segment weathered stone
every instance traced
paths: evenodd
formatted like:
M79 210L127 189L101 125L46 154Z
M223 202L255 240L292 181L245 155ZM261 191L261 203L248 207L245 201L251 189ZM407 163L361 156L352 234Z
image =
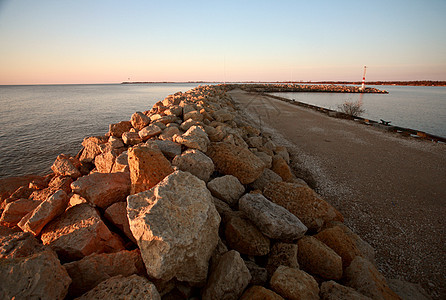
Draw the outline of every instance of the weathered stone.
M383 275L381 275L374 265L367 260L357 255L345 270L344 277L346 285L351 287L363 294L374 299L402 299L397 294L390 289Z
M234 212L227 203L215 197L213 197L213 201L216 208L220 216L221 216L222 222L226 224L229 219L233 214Z
M0 219L0 224L5 226L12 227L16 226L22 218L30 212L34 210L41 202L29 199L19 199L7 204L6 205Z
M149 117L145 115L141 112L135 112L131 117L131 123L133 127L134 128L139 131L140 130L147 126L150 122L151 121Z
M93 253L112 252L120 251L124 248L122 242L117 236L113 235L104 223L96 210L87 204L80 204L66 210L64 214L55 219L45 226L41 233L41 239L44 244L49 246L58 253L58 255L66 261L71 261L80 259Z
M150 189L157 184L167 176L173 172L173 170L170 163L158 148L147 145L142 145L140 146L136 146L128 150L128 158L130 173L131 185L131 189L130 193L133 194Z
M130 178L128 173L122 172L117 173L94 173L80 178L71 184L72 191L78 194L85 198L90 203L101 208L105 208L116 202L123 201L129 193L130 187Z
M198 126L194 125L189 128L183 135L175 137L174 141L180 144L184 145L189 148L196 149L197 149L203 152L207 152L208 146L210 142L208 137L206 133L201 126Z
M62 190L58 190L58 191L41 203L32 211L19 222L18 225L22 230L26 232L30 232L36 236L39 235L44 226L52 220L63 213L67 207L69 200L68 195Z
M0 236L0 259L11 259L25 257L29 256L46 250L48 247L41 244L31 233L25 232L21 232L12 233L8 235L4 236Z
M296 244L282 243L280 242L273 245L270 252L268 256L268 260L266 268L269 276L272 276L278 267L281 265L293 268L299 268L299 265L297 259L298 246Z
M165 115L160 118L156 120L156 123L161 123L165 125L168 124L173 123L179 120L175 115ZM162 127L161 129L163 129Z
M240 300L285 300L281 296L270 290L258 285L253 285L255 286L252 286L244 292Z
M54 176L56 177L52 178L48 185L48 189L51 190L51 194L58 190L63 190L67 194L71 193L71 184L73 181L71 177L67 176ZM47 198L43 199L44 200Z
M142 259L139 250L130 251L125 250L113 253L92 254L78 261L67 263L63 265L67 271L72 280L72 282L69 288L69 296L74 297L79 296L92 289L101 282L117 275L128 276L139 273L144 269Z
M35 190L25 186L20 186L15 192L10 195L10 198L15 199L29 198L29 197L32 193Z
M102 153L101 149L99 145L102 144L106 143L108 141L107 137L103 136L92 136L94 137L89 137L84 139L82 143L82 145L84 148L81 155L79 160L82 162L92 162L96 156Z
M266 168L265 168L262 173L263 174L252 183L250 185L253 189L257 189L261 191L263 191L266 186L271 183L283 181L281 177L276 173L270 169Z
M111 172L113 173L122 172L129 172L128 159L128 152L126 151L122 153L116 158Z
M256 156L250 151L244 148L232 145L227 143L220 142L218 143L211 143L209 150L206 154L214 161L215 166L218 171L226 175L232 175L238 178L242 184L249 184L259 178L262 173L265 166L261 159Z
M292 172L290 168L282 156L276 155L273 158L272 165L271 169L280 176L283 180L288 182L292 182L296 177Z
M180 128L182 131L186 131L190 129L190 127L195 126L193 125L199 126L203 126L203 123L192 119L188 119L181 123Z
M266 284L268 280L268 274L266 268L261 267L254 262L252 261L245 261L245 264L249 270L249 271L251 275L250 285L262 285L262 286Z
M65 176L69 176L73 178L77 178L81 176L80 172L74 165L70 160L69 158L70 157L63 154L61 154L57 156L57 157L51 168L56 175Z
M200 179L206 182L209 181L211 175L214 171L214 165L211 159L204 154L200 150L190 149L175 157L172 162L172 165L178 167L180 170L191 173Z
M347 299L356 300L370 300L372 299L361 294L352 288L341 285L334 281L326 281L321 284L320 291L320 296L322 300L343 300Z
M213 112L213 118L218 122L225 122L234 120L234 114L230 112L225 108L218 110Z
M176 171L150 190L127 197L127 210L131 230L138 244L149 275L155 278L168 281L174 277L181 281L196 283L206 281L209 260L218 242L218 228L221 221L213 203L212 197L204 182L188 172Z
M223 126L219 126L215 128L210 126L206 126L205 128L209 138L211 142L219 142L223 140L227 134Z
M248 220L239 216L233 215L235 216L230 217L226 225L225 230L225 235L227 243L230 248L234 249L243 254L257 256L262 256L268 254L270 249L270 240L266 237Z
M191 120L202 122L204 118L203 119L203 115L199 113L200 112L193 110L195 111L189 111L191 112L184 113L183 117L184 121L188 120L189 119L193 119Z
M168 127L164 130L163 131L158 137L160 140L166 140L173 141L173 137L176 135L180 135L181 134L180 130L176 127L172 126L173 127Z
M285 161L288 165L290 162L290 157L287 148L282 146L278 146L274 149L274 153L277 155L281 156Z
M270 155L262 151L255 151L254 154L262 160L266 167L268 169L272 167L272 163L273 159Z
M221 299L238 299L246 288L251 278L249 271L240 255L237 251L231 250L226 253L221 257L217 266L210 276L202 294L202 300Z
M273 290L284 298L292 300L304 300L319 299L319 288L317 283L315 279L310 275L298 269L284 266L279 266L273 275L270 281L270 285Z
M132 242L137 243L130 229L129 221L127 217L127 202L118 202L109 206L105 211L104 216L112 223L122 231Z
M113 151L107 151L107 152L100 154L96 156L94 161L97 171L101 173L110 173L112 170L117 156L115 152Z
M72 194L69 200L68 207L71 207L80 204L89 202L86 199L81 196L77 194Z
M132 125L130 121L121 121L121 122L109 125L109 130L108 135L116 137L121 138L124 132L129 132L132 127Z
M170 115L181 116L181 115L183 111L182 107L181 107L177 105L171 105L173 106L169 106L169 108L163 112L167 115Z
M127 145L134 145L138 144L142 142L142 140L137 132L124 132L122 136L123 142Z
M298 218L283 207L270 201L260 194L246 194L239 200L239 209L244 212L247 217L254 223L261 232L269 238L281 240L293 240L301 238L307 230L307 228Z
M249 147L258 148L258 149L262 147L263 145L263 140L261 136L252 136L254 137L249 137L247 140L247 145L248 143Z
M43 177L42 176L32 175L26 175L28 176L13 177L1 178L0 181L0 203L2 203L5 199L9 198L11 194L13 194L16 190L22 186L28 186L31 182L35 180L38 181L43 181Z
M298 241L298 261L302 269L311 274L316 275L328 280L332 279L337 280L341 279L343 273L341 257L334 251L319 240L311 236L305 236Z
M171 160L172 159L176 156L181 154L181 145L170 140L155 140L155 142L165 157Z
M208 189L211 191L212 195L224 201L232 206L237 205L238 201L245 191L245 188L235 176L229 175L224 176L215 178L207 184Z
M121 138L120 137L110 136L108 140L108 145L109 145L111 149L116 150L120 148L125 147L125 146Z
M61 265L55 253L50 250L46 250L30 256L19 258L2 260L0 267L0 299L64 299L67 293L71 280L66 271Z
M315 231L319 231L326 222L334 220L343 221L343 217L336 209L323 199L310 188L306 185L299 183L276 182L269 185L264 189L264 195L275 203L284 207L296 216L307 226L309 230Z
M100 299L138 299L157 300L161 300L161 297L156 288L155 285L145 278L135 274L128 277L126 277L119 275L112 277L100 283L94 288L80 297L75 299L81 300Z
M162 131L161 128L156 125L152 124L145 127L138 132L139 135L142 140L145 141L152 137L159 135Z

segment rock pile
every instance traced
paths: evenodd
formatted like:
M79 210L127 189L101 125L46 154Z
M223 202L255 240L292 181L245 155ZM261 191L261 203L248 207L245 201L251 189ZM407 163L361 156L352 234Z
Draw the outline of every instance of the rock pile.
M78 157L58 156L52 168L54 173L44 177L21 181L25 185L3 193L1 198L0 299L25 298L60 299L72 298L213 299L399 299L373 264L373 249L343 224L343 216L290 170L288 151L247 121L226 93L224 86L202 86L183 93L176 93L155 104L151 110L133 114L131 120L112 124L107 135L87 138L83 141L83 151Z

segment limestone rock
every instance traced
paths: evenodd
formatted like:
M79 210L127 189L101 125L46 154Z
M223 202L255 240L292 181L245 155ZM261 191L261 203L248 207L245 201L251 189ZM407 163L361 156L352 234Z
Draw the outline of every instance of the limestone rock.
M172 159L176 156L181 154L181 145L170 140L165 139L167 140L155 140L155 142L165 157L171 160Z
M274 153L277 155L281 156L285 161L288 165L290 162L290 157L287 148L282 146L278 146L274 149Z
M225 230L225 235L227 243L230 248L234 249L243 254L255 256L262 256L268 254L270 249L270 240L263 235L250 221L246 219L239 216L233 215L229 220L226 225Z
M131 117L131 123L133 127L134 128L139 131L140 130L147 126L150 122L151 121L149 117L145 115L141 112L135 112Z
M180 144L184 145L189 148L196 149L197 149L205 153L207 151L209 143L210 143L209 139L206 133L201 126L198 126L194 125L189 128L184 134L175 138L174 141Z
M132 125L130 121L121 121L121 122L109 125L109 130L108 135L116 137L121 138L124 132L129 132L132 127Z
M191 173L200 179L206 182L209 181L210 177L214 171L214 164L212 160L202 152L194 149L190 149L175 157L172 162L172 166L177 166L180 170Z
M127 210L131 230L138 244L149 275L155 278L163 280L169 280L175 277L179 280L194 283L198 283L206 280L209 260L218 242L218 230L220 222L220 218L213 203L212 197L204 182L188 172L176 171L150 190L129 196L127 200Z
M281 177L276 173L270 169L266 168L265 168L262 173L260 177L258 178L252 183L250 185L253 189L257 189L261 191L263 191L266 186L272 183L279 182L283 181Z
M44 244L49 246L58 253L58 255L66 261L71 261L80 259L93 253L112 252L120 251L124 248L121 241L117 236L113 235L104 223L96 210L87 204L79 204L69 209L63 214L46 225L41 233L41 239Z
M111 172L113 173L124 172L129 172L128 159L128 152L126 151L124 151L116 158Z
M232 175L238 178L242 184L249 184L259 178L263 171L265 166L261 159L256 156L250 151L248 149L222 142L211 143L209 150L206 154L214 161L215 166L218 171L226 175Z
M230 112L225 108L224 108L214 112L213 115L214 119L218 122L225 122L234 120L234 114Z
M270 285L273 290L284 298L292 300L304 300L319 299L319 289L318 285L316 281L313 277L301 270L284 266L279 266L273 275L270 281Z
M0 299L64 299L67 293L71 280L66 271L61 265L56 255L50 249L30 256L21 258L1 260L0 269Z
M153 148L149 146L142 145L140 146L136 146L128 150L128 159L130 172L131 186L131 194L133 194L150 189L157 184L167 176L173 172L170 162L169 162L158 148Z
M16 190L22 186L27 186L33 181L43 181L43 177L42 176L32 175L29 175L25 176L13 177L1 178L0 181L0 203L2 203L5 199L9 198L11 194L13 194Z
M370 300L372 299L361 294L352 288L341 285L334 281L326 281L321 284L320 291L320 295L322 300L342 300L346 299L357 300Z
M69 200L68 207L71 207L80 204L89 202L86 199L81 196L77 194L72 194Z
M229 175L224 176L215 178L207 184L208 189L211 191L212 195L224 201L232 206L237 205L238 201L245 191L245 188L235 176Z
M96 156L94 161L97 171L101 173L110 173L112 170L117 156L115 152L113 151L107 151Z
M257 151L253 152L256 156L260 158L268 169L272 167L272 163L273 159L270 155L262 151Z
M172 126L173 127L168 127L164 130L163 131L158 137L160 140L168 140L173 141L173 137L176 135L180 135L181 134L180 130L176 127Z
M143 141L145 141L150 138L158 135L162 132L161 128L156 125L152 124L141 129L138 133L140 137Z
M244 212L247 217L254 223L261 232L269 238L281 240L293 240L301 238L307 230L307 228L298 218L283 207L272 202L260 194L246 194L239 200L239 209Z
M121 230L132 242L137 243L130 229L129 221L127 217L127 202L118 202L109 206L105 211L104 216L108 220Z
M173 106L169 106L169 108L163 112L167 115L170 115L181 116L182 112L183 112L182 107L181 107L177 105L171 105Z
M306 236L298 241L298 261L302 269L313 275L317 275L325 279L330 279L337 280L341 279L343 270L342 267L342 260L339 255L326 245L317 239L311 236Z
M42 245L31 233L25 232L21 232L12 233L8 235L0 237L0 259L11 259L25 257L47 250L47 246Z
M56 175L65 176L69 176L73 178L77 178L81 176L80 172L75 166L69 158L70 157L63 154L61 154L57 156L57 157L51 168Z
M247 140L247 144L248 142L249 147L258 148L262 148L263 144L263 140L261 136L255 136L253 137L249 137Z
M199 126L203 126L203 123L192 119L188 119L181 123L180 128L182 131L186 131L190 129L190 127L195 126L193 125Z
M285 181L290 182L297 178L295 176L292 172L290 168L287 163L282 156L277 155L273 157L272 167L271 169L276 173Z
M189 119L193 119L191 120L202 122L203 120L203 115L198 112L199 111L193 110L195 111L189 111L191 112L184 113L183 117L184 121L188 120Z
M315 231L319 231L326 222L334 220L338 220L343 221L343 217L336 209L323 199L310 188L306 185L299 183L276 182L269 185L265 188L264 193L265 196L275 203L284 207L296 216L307 226L309 230Z
M268 274L266 268L261 267L254 262L252 261L245 261L245 265L246 265L251 275L250 285L262 285L260 286L266 285L266 284L268 280Z
M138 299L157 300L161 300L161 297L156 288L155 285L145 278L135 274L128 277L126 277L119 275L112 277L100 283L94 288L80 297L75 299L81 300L100 299Z
M122 172L117 173L94 173L80 178L71 184L72 191L78 194L85 198L90 203L101 208L105 208L114 203L119 201L123 201L129 193L130 187L130 178L128 173Z
M29 199L19 199L7 204L6 205L0 219L0 224L5 226L12 227L16 226L22 218L30 212L34 210L41 202Z
M67 207L69 200L68 195L62 190L58 190L58 191L41 203L31 212L20 221L18 225L22 230L26 232L30 232L36 236L39 235L44 226L52 220L63 213Z
M84 139L82 143L83 149L82 153L79 159L82 162L92 162L96 156L102 153L100 146L100 145L105 143L109 140L104 136L92 136L94 137L89 137Z
M285 300L281 296L270 290L258 285L253 285L255 286L252 286L244 292L240 300Z
M63 190L67 194L71 193L71 183L74 181L68 176L54 176L56 177L52 178L48 185L48 189L51 190L51 191L48 196L58 190ZM44 201L47 197L43 199Z
M142 141L138 133L134 132L125 132L124 134L123 132L122 138L123 142L127 145L135 145L141 143Z
M240 255L237 251L231 250L226 253L221 257L217 266L210 276L206 286L203 291L202 296L202 300L221 299L238 299L246 288L251 278L249 271Z
M137 274L143 270L143 262L139 250L130 251L124 250L123 251L112 253L92 254L78 261L67 263L63 265L67 271L72 280L72 282L69 288L69 296L74 297L79 296L92 289L101 282L105 280L118 275L127 276Z
M390 289L383 275L381 275L374 265L367 260L357 255L345 270L345 279L346 285L351 287L363 294L373 299L402 299L397 294Z
M279 242L279 243L274 244L268 256L268 260L266 268L269 276L272 276L278 267L281 265L293 268L299 268L299 265L297 259L298 248L297 244L292 244Z

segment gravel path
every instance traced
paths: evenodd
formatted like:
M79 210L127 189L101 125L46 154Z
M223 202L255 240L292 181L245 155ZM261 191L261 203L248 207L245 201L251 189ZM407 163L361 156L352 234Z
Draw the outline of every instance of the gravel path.
M402 137L350 121L331 118L323 114L264 96L254 95L238 90L234 90L229 93L239 105L264 131L272 133L276 140L288 147L293 157L294 169L298 172L307 169L316 182L316 190L341 211L346 219L346 224L375 248L378 268L388 278L396 278L420 284L433 298L446 299L446 237L445 233L446 199L446 145Z

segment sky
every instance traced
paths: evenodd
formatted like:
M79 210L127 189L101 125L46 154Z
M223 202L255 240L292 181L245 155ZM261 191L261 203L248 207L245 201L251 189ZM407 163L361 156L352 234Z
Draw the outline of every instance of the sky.
M446 0L390 0L364 1L360 0L278 1L182 1L46 0L0 0L0 84L118 83L125 81L302 81L335 80L358 81L362 79L363 67L367 66L366 80L446 80Z

